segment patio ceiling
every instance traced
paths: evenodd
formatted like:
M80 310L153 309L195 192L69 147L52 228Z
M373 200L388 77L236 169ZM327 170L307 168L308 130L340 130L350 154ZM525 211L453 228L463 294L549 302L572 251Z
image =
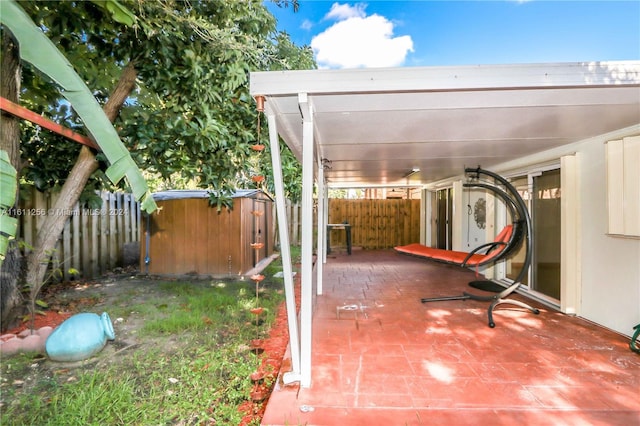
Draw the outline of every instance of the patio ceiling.
M266 97L266 113L275 115L279 134L298 159L302 158L303 118L313 120L316 159L329 159L331 167L324 172L330 187L346 187L420 185L459 175L465 166L481 165L485 168L637 124L640 120L640 61L614 62L503 65L443 67L261 72L251 74L251 95ZM421 170L407 178L407 174L415 169Z

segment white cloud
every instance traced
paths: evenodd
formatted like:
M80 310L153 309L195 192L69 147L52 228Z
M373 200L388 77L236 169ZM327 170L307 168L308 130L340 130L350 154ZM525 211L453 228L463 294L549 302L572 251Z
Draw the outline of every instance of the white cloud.
M362 3L357 4L352 6L345 4L334 3L329 11L325 17L325 19L332 19L341 20L350 18L355 17L360 17L362 18L366 16L366 12L365 11L366 5Z
M307 19L305 19L300 26L301 29L306 30L311 30L313 26L313 22Z
M394 24L385 17L375 14L367 16L365 11L366 5L361 3L354 6L343 4L334 3L325 18L338 20L335 24L313 38L311 43L319 68L336 68L383 67L398 66L403 64L408 53L413 51L413 42L410 36L393 37Z

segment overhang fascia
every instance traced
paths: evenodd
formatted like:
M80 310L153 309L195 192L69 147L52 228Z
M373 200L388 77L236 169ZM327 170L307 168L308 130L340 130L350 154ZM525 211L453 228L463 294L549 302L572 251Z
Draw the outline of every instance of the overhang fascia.
M638 71L638 61L604 61L595 62L489 65L357 69L331 70L310 70L255 72L251 74L250 91L252 95L283 96L298 93L306 93L310 95L331 94L435 91L538 88L551 87L579 87L586 86L637 85L640 78Z

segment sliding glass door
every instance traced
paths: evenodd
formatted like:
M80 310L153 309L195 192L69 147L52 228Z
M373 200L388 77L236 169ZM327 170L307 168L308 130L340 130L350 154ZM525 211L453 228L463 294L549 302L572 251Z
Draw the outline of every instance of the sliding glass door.
M523 198L528 207L533 226L533 252L532 265L528 274L524 280L523 284L528 285L531 290L547 297L559 301L560 297L560 245L561 239L560 219L561 185L559 168L555 168L517 177L511 181ZM524 247L521 247L520 252L510 258L507 262L506 277L512 280L517 276L521 268L524 257Z
M437 190L437 219L436 217L437 234L436 247L442 249L451 250L452 246L452 229L451 227L453 211L453 193L452 188Z

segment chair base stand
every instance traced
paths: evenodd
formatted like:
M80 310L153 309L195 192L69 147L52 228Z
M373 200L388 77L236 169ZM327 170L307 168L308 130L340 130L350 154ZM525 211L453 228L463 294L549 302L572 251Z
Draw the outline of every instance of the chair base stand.
M469 286L483 291L497 293L502 291L506 288L492 281L488 280L476 280L468 283Z
M506 299L506 297L515 291L519 287L520 283L515 283L507 288L503 288L503 291L495 295L489 296L485 296L477 295L465 292L461 295L457 296L449 296L429 298L422 298L420 302L424 303L441 301L464 300L468 299L482 301L488 301L492 302L488 309L488 325L491 329L495 327L495 323L493 319L493 312L498 305L505 304L512 304L527 309L533 313L538 315L540 310L520 301L511 299Z

